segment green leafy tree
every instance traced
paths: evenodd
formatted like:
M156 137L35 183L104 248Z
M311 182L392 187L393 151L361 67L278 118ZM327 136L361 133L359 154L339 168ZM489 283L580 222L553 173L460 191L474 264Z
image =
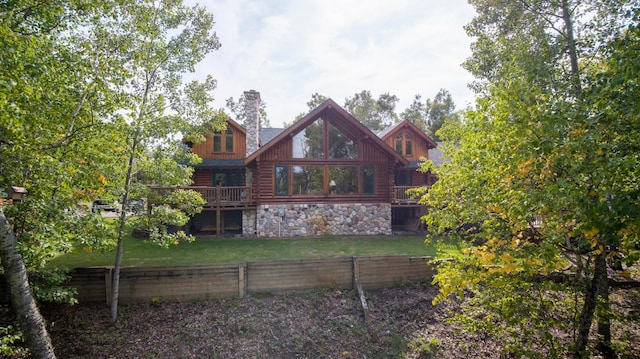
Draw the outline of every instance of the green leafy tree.
M104 190L107 177L116 166L116 155L123 143L117 131L122 122L111 116L115 101L110 86L112 76L107 57L100 57L83 43L77 43L72 29L87 29L95 26L94 18L112 11L112 4L90 4L72 1L64 4L24 1L11 1L0 4L0 143L0 188L7 190L13 185L27 188L28 195L24 201L0 205L0 253L3 271L9 285L12 305L26 344L32 357L54 358L53 350L35 300L53 299L73 303L73 291L46 287L43 282L64 281L64 276L45 276L44 265L54 256L70 251L72 244L83 245L90 251L110 244L110 232L99 217L86 213L86 208L77 204L100 195Z
M173 156L176 151L169 150L169 156L163 155L162 151L156 151L154 157L148 156L146 150L153 145L175 150L181 132L190 132L190 128L201 126L206 123L214 128L221 129L224 123L215 123L214 119L221 119L219 111L209 107L212 100L210 93L215 87L215 81L209 76L201 83L194 81L185 84L182 80L183 73L194 71L194 66L203 59L205 55L219 47L218 39L212 29L214 23L213 16L200 6L185 6L181 0L165 1L142 1L118 8L117 22L107 20L103 23L105 31L96 31L87 37L113 51L113 62L119 63L124 73L124 79L115 90L122 99L119 103L119 111L126 120L123 173L113 185L122 203L126 205L131 197L146 193L137 185L136 176L139 170L147 168L147 177L153 172L148 169L153 167L162 169L163 173L170 173L170 178L153 178L153 182L162 185L183 185L190 180L191 173L186 166L177 164ZM152 217L145 222L149 231L151 240L165 245L181 239L193 239L180 230L172 231L170 227L178 227L185 224L189 214L196 212L198 204L202 204L202 199L192 193L177 192L164 196L171 202L155 205L149 213ZM127 229L127 211L122 211L119 218L118 237L112 287L110 317L113 322L117 319L119 276L123 251L123 239ZM196 202L183 207L177 205L177 198Z
M446 89L440 89L433 99L428 98L423 103L421 95L415 95L413 102L400 116L402 119L406 119L413 123L422 130L435 141L441 140L437 133L446 120L460 122L459 115L455 110L455 104L451 95Z
M323 103L329 98L325 96L318 93L314 93L309 101L306 103L309 111L311 111L322 104ZM300 118L301 117L307 114L305 113L306 114L301 114Z
M438 135L438 131L443 125L446 120L455 121L459 121L458 115L455 111L455 104L452 97L448 91L442 88L436 95L433 100L429 99L426 100L425 107L427 111L427 127L426 132L434 141L440 141L440 137Z
M461 256L439 265L435 281L441 288L437 301L473 293L468 302L469 310L460 316L472 327L480 327L506 335L505 351L529 357L564 356L567 350L576 357L588 357L590 328L595 320L597 333L595 346L605 358L615 357L609 325L612 318L609 303L609 269L625 270L636 262L640 228L637 137L640 126L640 106L633 99L638 97L639 12L632 2L620 1L604 2L545 1L525 2L472 0L478 15L466 29L475 39L473 55L465 64L478 80L475 87L480 97L464 123L444 127L441 132L448 144L444 149L450 159L439 171L440 179L424 198L433 208L426 220L435 232L453 231L466 241ZM575 333L573 345L566 349L553 333L557 329ZM528 342L527 336L537 337L536 343ZM553 296L563 291L574 294Z
M378 99L374 99L369 90L364 90L350 98L346 98L344 106L347 111L369 129L375 132L383 129L398 121L398 117L395 111L396 104L399 100L397 96L386 93L380 95Z
M10 284L11 300L26 343L33 357L54 358L52 347L36 305L36 298L73 301L73 291L45 287L35 280L65 280L57 275L44 277L42 269L49 259L80 245L89 250L113 246L116 236L99 215L95 215L79 204L99 197L118 198L125 204L130 195L144 195L148 182L130 180L151 167L164 176L157 182L158 176L150 183L183 184L190 171L183 163L175 142L171 145L163 141L190 120L207 119L214 127L219 126L220 114L207 106L211 99L208 93L216 85L210 77L203 83L182 84L179 74L190 69L207 52L218 47L217 40L210 32L212 17L199 7L187 8L176 2L96 2L72 1L63 4L26 1L0 3L0 145L0 189L18 185L29 190L25 201L0 204L0 253L4 274ZM149 213L150 218L184 219L170 209L190 214L197 210L198 199L191 193L168 193L167 202L174 204ZM175 239L162 230L178 223L159 219L153 226L160 240ZM162 143L163 155L149 153L148 148ZM121 218L120 239L123 233L126 218ZM159 39L167 40L164 46L155 46ZM145 179L153 177L147 172Z
M426 117L427 111L425 104L422 100L422 95L416 94L411 105L400 114L400 118L404 120L408 120L415 125L424 132L428 131L427 130L427 121Z
M290 123L285 121L283 125L284 125L285 128L289 127L296 122L305 116L323 103L329 98L325 96L318 93L314 93L309 101L306 102L308 110L307 112L298 114L294 120Z

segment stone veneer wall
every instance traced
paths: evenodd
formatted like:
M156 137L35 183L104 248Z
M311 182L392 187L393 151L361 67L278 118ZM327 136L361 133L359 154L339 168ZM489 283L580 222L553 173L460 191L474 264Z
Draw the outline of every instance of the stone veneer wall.
M288 237L334 235L391 235L391 205L387 203L349 203L347 204L294 204L260 205L256 211L256 233L258 237Z
M242 210L242 232L243 236L251 237L256 235L256 210Z
M259 134L260 124L259 111L261 99L260 97L260 93L254 90L244 91L245 101L245 119L246 141L246 157L248 157L259 148Z

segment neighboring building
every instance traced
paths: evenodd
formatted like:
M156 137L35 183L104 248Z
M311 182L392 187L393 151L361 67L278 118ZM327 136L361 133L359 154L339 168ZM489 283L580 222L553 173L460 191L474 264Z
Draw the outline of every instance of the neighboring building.
M260 94L255 91L245 92L247 107L246 123L244 128L233 120L228 120L227 129L207 138L205 142L193 146L193 151L204 160L195 167L193 189L202 193L207 202L205 210L191 221L190 230L194 232L211 232L217 234L242 234L246 236L277 237L332 235L390 235L394 227L415 230L420 229L419 218L426 209L404 193L408 188L431 185L434 176L417 171L419 159L429 157L429 151L436 149L437 144L407 120L395 125L376 135L332 100L328 100L287 129L259 129L259 112Z

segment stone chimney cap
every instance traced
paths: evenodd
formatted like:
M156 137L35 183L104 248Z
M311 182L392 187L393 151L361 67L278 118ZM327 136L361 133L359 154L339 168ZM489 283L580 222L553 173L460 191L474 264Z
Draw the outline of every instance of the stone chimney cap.
M244 92L245 97L257 99L260 99L260 94L258 91L254 90L249 90Z

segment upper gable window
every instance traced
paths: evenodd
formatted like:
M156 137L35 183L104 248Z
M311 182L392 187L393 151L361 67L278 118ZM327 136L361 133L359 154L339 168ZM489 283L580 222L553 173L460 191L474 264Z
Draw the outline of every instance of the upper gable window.
M324 121L322 119L318 119L300 132L293 136L292 157L295 158L320 159L324 159L324 134L323 125Z
M329 158L338 159L358 159L358 148L356 143L351 139L342 133L341 131L331 124L329 124L329 132L328 130L329 140L328 142L329 146L328 152Z
M358 150L357 143L346 135L331 123L320 118L295 135L293 136L292 153L292 158L303 159L358 159Z
M404 131L396 133L395 142L395 148L397 153L401 155L410 156L412 155L412 135L408 132Z
M224 132L216 131L213 137L213 153L219 153L223 152L224 147L224 152L228 153L232 153L234 149L233 148L233 131L230 129L226 129Z

